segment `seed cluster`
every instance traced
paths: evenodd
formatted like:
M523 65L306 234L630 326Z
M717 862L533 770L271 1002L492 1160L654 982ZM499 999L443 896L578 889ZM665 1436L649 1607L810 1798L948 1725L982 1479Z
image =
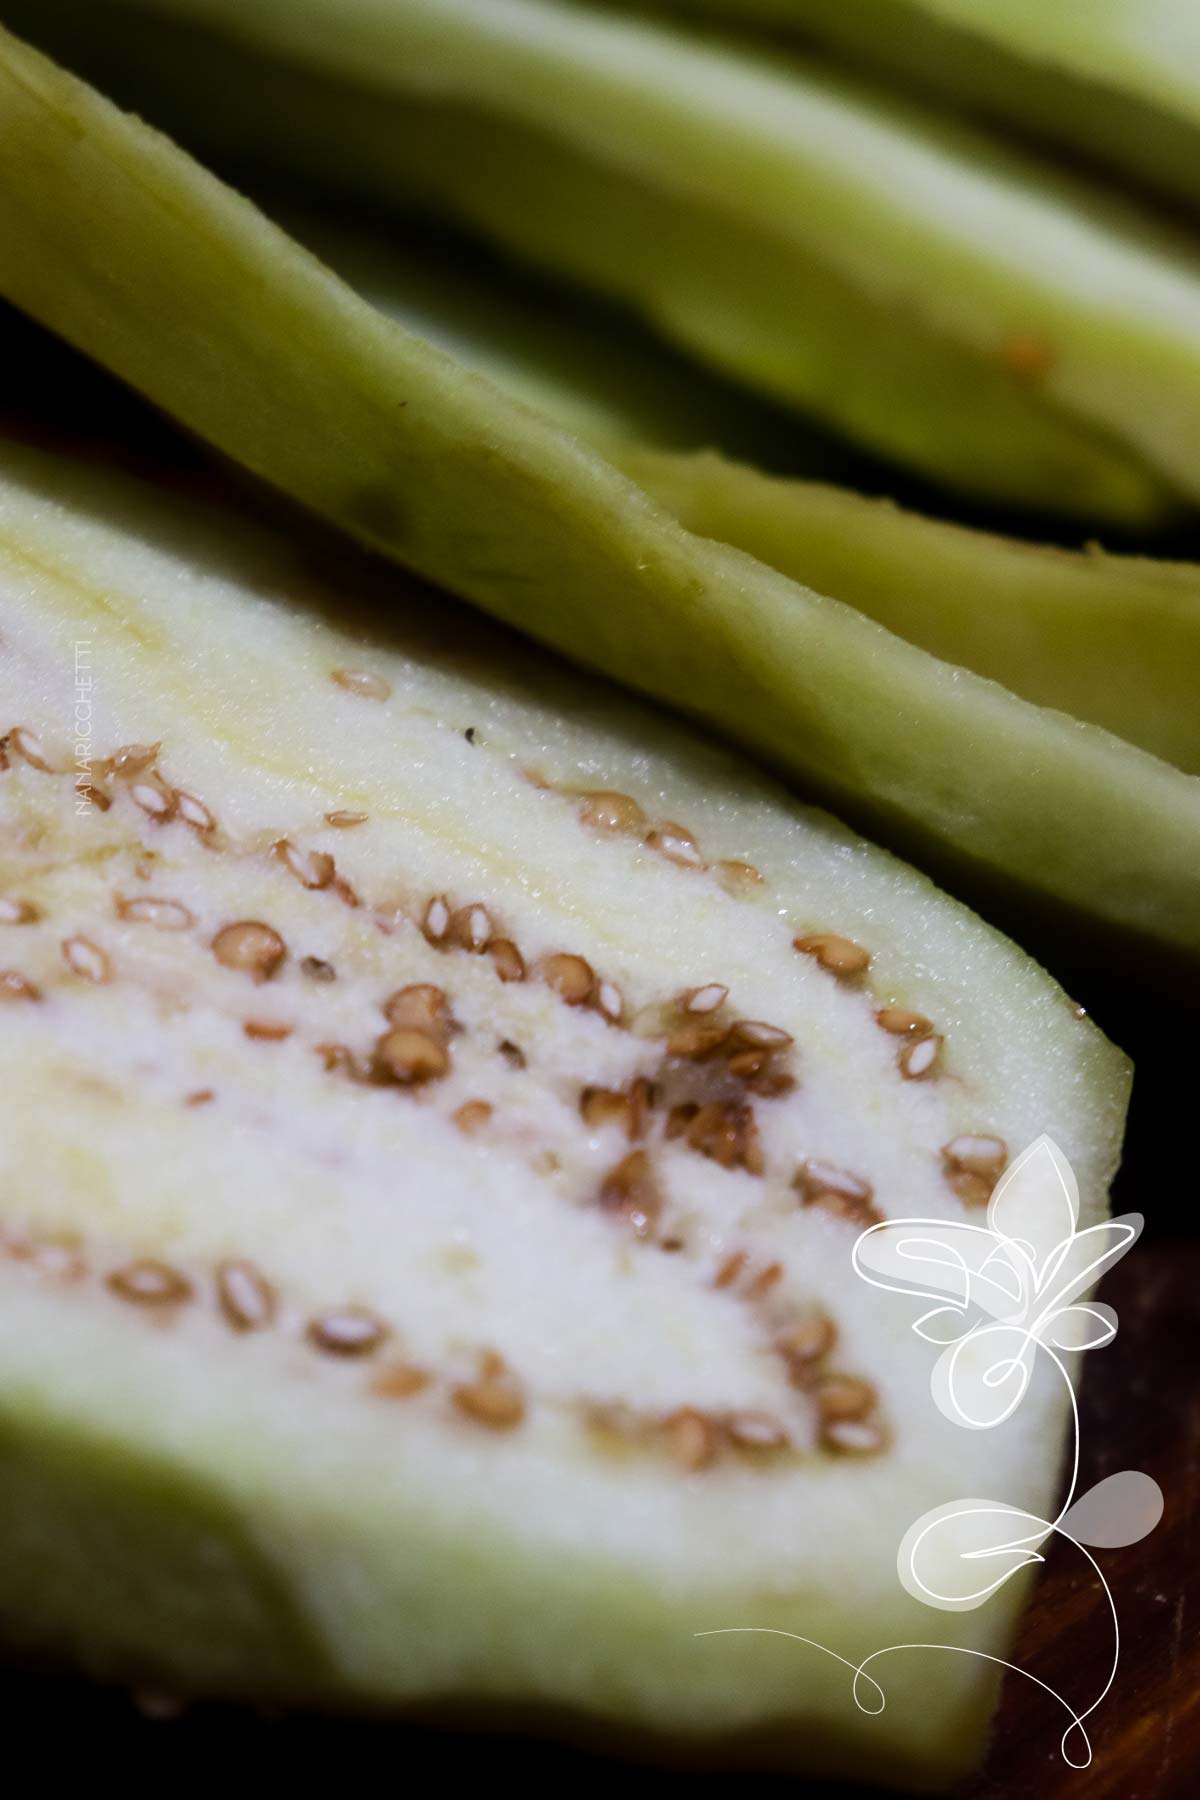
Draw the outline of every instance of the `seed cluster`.
M595 1204L665 1250L683 1248L681 1238L659 1236L666 1200L655 1161L656 1142L675 1142L721 1167L760 1177L767 1172L755 1107L793 1090L793 1035L772 1022L732 1017L726 983L708 979L665 1004L659 1066L618 1086L583 1086L578 1109L588 1131L618 1130L629 1146L598 1183ZM566 1006L590 1010L614 1026L626 1026L628 1009L619 987L576 952L561 948L530 962L481 900L458 903L436 893L418 915L424 941L439 951L486 958L500 982L540 981ZM449 1076L456 1025L444 988L421 982L395 991L381 1005L386 1025L367 1052L328 1042L316 1047L327 1068L367 1085L421 1090ZM837 1331L823 1315L782 1323L773 1341L792 1382L816 1408L824 1448L859 1454L883 1448L887 1439L871 1384L828 1366ZM649 1428L682 1468L705 1469L726 1454L753 1455L790 1448L788 1428L765 1413L712 1414L686 1406ZM127 745L95 766L97 781L123 790L154 827L178 818L213 849L218 822L201 799L167 783L157 768L160 745ZM707 868L694 834L672 820L655 823L631 796L599 790L580 799L579 818L592 831L624 835L685 869ZM882 1219L868 1180L812 1157L793 1177L798 1199L862 1229ZM215 961L259 985L271 981L288 962L289 948L275 928L256 918L223 924L210 941ZM494 1352L488 1352L473 1380L456 1383L450 1396L458 1414L499 1430L519 1423L527 1410L520 1384ZM278 1299L270 1283L249 1263L235 1258L220 1265L212 1281L218 1311L232 1330L248 1334L278 1323ZM1003 1141L983 1131L959 1136L940 1151L946 1183L965 1206L984 1205L1008 1158ZM307 1343L329 1357L375 1359L391 1333L386 1322L353 1306L320 1313L303 1326ZM880 1030L897 1039L896 1066L902 1079L920 1081L938 1073L944 1040L928 1017L888 1004L873 1013ZM191 1280L164 1264L147 1259L111 1273L106 1283L123 1301L168 1311L197 1297ZM328 853L279 837L270 854L302 888L360 904ZM865 946L833 932L795 936L794 948L841 984L864 985L873 957ZM712 1285L755 1305L775 1306L785 1271L736 1249L725 1256ZM113 898L119 920L168 932L193 928L197 920L183 901L161 892ZM71 973L100 984L114 978L109 955L78 934L62 941L62 956ZM372 1392L400 1399L431 1384L429 1372L397 1360L374 1369ZM0 767L13 755L43 772L53 772L35 735L18 726L0 744ZM492 1102L471 1098L451 1118L464 1137L486 1132L495 1114ZM360 697L384 700L391 690L372 675L335 670L331 679ZM17 971L0 972L0 1001L37 1001L40 990ZM712 867L728 885L747 891L763 881L750 864L725 862ZM41 915L30 901L0 896L0 924L33 924ZM293 1027L258 1016L242 1023L248 1038L281 1042ZM336 982L337 970L324 958L305 956L298 965L310 982ZM337 811L324 816L339 831L367 823L364 813ZM526 1066L521 1048L505 1039L499 1049L515 1068ZM155 853L149 850L137 874L148 881ZM213 1097L204 1089L187 1098L195 1106ZM112 804L108 788L97 788L100 804Z
M18 897L0 896L0 924L17 925L36 923L41 916L38 908L26 899Z
M382 702L391 697L392 687L386 679L371 672L339 668L331 671L331 680L341 688L360 697Z
M106 952L91 940L80 935L75 935L64 940L60 947L64 963L72 973L96 984L108 984L112 979L112 965Z
M658 1418L621 1403L603 1403L587 1408L587 1424L601 1440L624 1449L659 1450L686 1474L698 1474L729 1458L764 1466L797 1449L786 1423L773 1413L762 1409L715 1411L687 1405ZM827 1453L860 1456L876 1454L888 1446L888 1433L877 1412L877 1397L871 1385L854 1377L823 1373L818 1355L810 1359L811 1381L793 1383L805 1388L807 1399L816 1415L818 1446Z
M488 1351L481 1356L478 1374L473 1380L457 1384L452 1391L452 1399L459 1412L469 1419L493 1430L509 1430L520 1424L526 1416L526 1402L521 1385L498 1352Z
M444 950L462 950L475 955L488 955L501 982L524 982L527 973L525 961L517 946L511 939L496 932L489 910L482 903L474 902L453 910L444 893L429 899L423 913L421 928L426 941L433 947Z
M475 1377L467 1381L444 1377L449 1400L458 1415L492 1430L508 1430L524 1421L528 1410L523 1385L498 1352L482 1350ZM152 1316L169 1319L204 1298L206 1284L158 1258L138 1258L108 1272L103 1284L115 1298ZM246 1336L279 1327L281 1307L275 1287L255 1264L241 1257L221 1261L214 1271L211 1290L217 1314L236 1335ZM348 1306L321 1311L304 1322L302 1336L314 1351L338 1361L372 1361L393 1334L389 1323L364 1306ZM0 1254L56 1279L78 1281L89 1273L82 1257L68 1246L14 1235L0 1226ZM378 1398L406 1399L431 1386L435 1375L408 1362L397 1359L374 1368L367 1390Z
M771 1414L764 1411L739 1411L714 1414L688 1407L679 1409L662 1421L660 1428L668 1454L679 1467L689 1473L697 1473L709 1468L727 1451L755 1458L773 1455L789 1450L791 1442L785 1426Z
M155 824L165 824L177 818L190 827L205 846L215 847L217 836L217 820L209 807L194 793L169 785L156 766L161 744L122 746L108 757L93 764L93 780L86 788L86 796L104 812L112 805L112 794L99 783L106 781L125 784L131 800Z
M767 1168L750 1094L774 1099L790 1091L796 1080L778 1061L793 1046L792 1034L764 1021L719 1018L729 994L723 983L708 983L683 993L663 1016L664 1057L656 1077L637 1076L623 1089L584 1086L580 1098L580 1113L590 1130L616 1125L632 1143L647 1138L660 1115L663 1141L675 1141L729 1170L740 1169L760 1178ZM655 1237L665 1200L647 1149L628 1153L602 1180L598 1198L602 1209L630 1223L640 1239ZM664 1249L677 1242L662 1239Z
M648 1414L624 1403L601 1402L585 1406L585 1424L599 1445L622 1453L635 1452L663 1455L684 1473L699 1474L729 1459L760 1467L769 1466L794 1448L785 1424L769 1412L754 1409L714 1411L694 1406L680 1407L665 1415Z
M681 1137L688 1147L726 1169L740 1168L758 1177L765 1173L765 1162L753 1109L747 1101L682 1102L672 1107L666 1124L666 1136L670 1141Z
M170 931L188 930L196 924L195 917L186 906L177 900L145 896L128 899L119 895L114 898L114 908L118 917L128 922L148 924L159 930Z
M721 1028L717 1019L728 997L724 983L710 982L680 997L680 1022L668 1038L668 1055L697 1063L722 1054L730 1073L765 1098L786 1092L794 1082L770 1057L792 1040L778 1028L747 1020ZM743 1096L674 1099L669 1132L725 1166L760 1172L761 1158L753 1116ZM199 797L168 785L156 768L160 744L127 744L97 765L99 775L127 784L136 803L158 823L179 816L209 842L217 823ZM429 900L421 923L427 942L490 957L501 981L524 981L527 963L514 941L497 933L488 909L479 901L452 909L444 894ZM449 1071L449 1057L410 1038L378 1043L371 1058L358 1057L345 1046L318 1046L327 1066L362 1079L420 1085ZM599 790L582 796L579 816L593 829L637 835L651 846L689 862L700 856L692 833L670 820L647 832L647 813L630 795ZM537 972L569 1006L589 1006L614 1025L625 1022L625 1002L614 982L597 976L583 957L562 950L543 958ZM260 921L239 921L218 931L212 945L219 962L268 980L286 959L287 949L273 928ZM923 1016L892 1006L876 1012L880 1028L904 1037L896 1060L904 1079L924 1080L938 1071L943 1040ZM300 851L288 838L278 838L273 853L305 888L316 891L332 888L351 905L360 904L327 851ZM851 940L830 932L796 937L795 946L841 980L854 980L869 968L871 953ZM187 930L194 918L182 901L148 896L116 899L118 916L165 930ZM94 980L112 979L107 954L97 946L68 939L71 970ZM51 770L35 734L16 726L3 743L36 768ZM375 677L341 669L332 678L354 691L385 699ZM32 920L27 904L13 900L0 916L0 923ZM260 1020L248 1022L248 1034L266 1041L283 1034ZM304 958L303 971L314 979L331 979L321 958ZM752 884L762 879L750 864L719 864ZM340 826L364 822L364 814L337 812L325 817ZM11 998L22 992L11 980L5 984Z
M647 812L634 798L622 792L604 790L585 793L579 798L578 815L584 826L599 832L635 837L647 848L682 868L701 870L708 868L694 834L686 827L669 819L651 827ZM761 885L764 877L752 864L734 860L720 860L712 867L727 888L735 893ZM549 786L542 777L529 774L537 787Z
M839 1337L834 1321L824 1311L795 1312L781 1295L785 1271L777 1261L756 1264L746 1250L736 1250L724 1256L714 1275L712 1286L751 1306L777 1356L782 1360L790 1386L804 1395L815 1414L818 1443L829 1452L862 1455L878 1453L888 1444L888 1431L880 1413L878 1397L871 1383L835 1367L831 1361Z
M830 1368L829 1359L837 1344L837 1328L825 1313L813 1313L785 1324L774 1337L774 1348L784 1362L790 1384L806 1394L817 1412L819 1443L827 1450L844 1454L861 1455L876 1454L887 1446L888 1431L879 1414L877 1392L868 1381Z
M630 1227L638 1238L647 1239L653 1236L664 1206L664 1196L655 1174L648 1151L637 1149L630 1152L607 1173L600 1185L598 1199L601 1210L618 1217Z
M15 1002L36 1002L42 998L40 989L20 972L12 970L2 970L0 974L0 1004Z
M930 1034L907 1042L898 1054L897 1066L902 1076L907 1080L923 1080L932 1076L936 1071L942 1051L943 1039L938 1034Z
M731 1079L739 1096L747 1091L765 1098L778 1098L793 1090L796 1078L782 1066L781 1057L795 1044L791 1033L766 1021L720 1018L724 1003L708 1004L698 1016L693 1001L694 990L684 997L684 1018L668 1030L666 1037L666 1058L688 1065L705 1064L709 1076L718 1074ZM716 983L699 992L709 996L715 991Z
M268 924L257 920L240 920L222 927L213 938L211 948L216 959L223 967L246 974L257 983L265 982L275 975L287 958L287 946L278 932Z
M914 1011L894 1006L886 1006L875 1013L876 1023L887 1033L903 1040L896 1056L897 1069L905 1080L925 1080L936 1074L939 1067L944 1040L927 1017Z
M580 1114L590 1130L596 1130L611 1125L619 1127L632 1144L646 1135L652 1111L658 1101L652 1082L644 1077L635 1077L626 1088L617 1090L585 1086L580 1097Z
M748 1252L738 1250L728 1254L718 1267L712 1283L714 1289L736 1292L740 1298L755 1301L762 1299L778 1286L784 1276L784 1266L775 1259L761 1266L754 1263Z
M419 1088L450 1075L452 1065L448 1042L457 1028L443 990L435 985L423 983L406 986L385 999L381 1008L389 1028L378 1036L369 1057L360 1057L345 1044L322 1043L315 1046L327 1071L339 1073L360 1084Z
M150 1259L141 1259L115 1270L107 1277L107 1285L116 1296L140 1306L157 1307L177 1305L191 1298L193 1291L191 1282L182 1274L161 1261Z
M1007 1146L1003 1140L990 1133L962 1134L943 1147L941 1153L946 1180L961 1202L968 1207L982 1207L988 1204L993 1190L1008 1162Z
M873 1192L870 1182L820 1159L809 1159L802 1164L796 1174L794 1185L805 1206L815 1206L837 1218L845 1220L861 1231L882 1221L883 1215L873 1206Z
M461 950L473 955L488 955L499 979L506 983L526 981L529 973L525 957L512 938L497 933L489 910L479 901L454 909L445 894L437 894L426 903L421 922L422 933L430 945L441 950ZM594 1010L612 1025L624 1024L625 1002L617 984L597 973L583 956L561 950L543 956L535 972L566 1005Z
M335 859L330 853L318 850L302 851L285 837L274 841L270 851L289 871L302 886L311 891L330 890L348 906L357 907L361 904L357 893L337 870Z

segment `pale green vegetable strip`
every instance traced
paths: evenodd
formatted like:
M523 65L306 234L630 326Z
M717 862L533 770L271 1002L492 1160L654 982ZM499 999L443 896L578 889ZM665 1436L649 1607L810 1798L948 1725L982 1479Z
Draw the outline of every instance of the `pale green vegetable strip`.
M931 654L999 681L1017 695L1102 726L1192 774L1200 772L1200 572L1192 565L1037 546L947 524L821 481L777 478L719 453L678 454L679 446L717 440L742 457L768 447L767 433L781 421L685 379L681 369L647 354L636 336L613 335L613 319L516 280L507 269L465 261L444 244L408 235L401 251L383 235L271 193L264 208L381 310L593 443L698 535L730 542L802 583L847 602ZM819 469L829 450L793 435L787 445Z
M1194 445L1200 433L1200 262L1134 213L975 134L819 70L711 49L676 32L540 0L320 0L303 8L272 0L250 9L220 0L146 0L135 10L105 7L99 25L163 15L218 25L232 36L413 103L396 109L394 131L373 137L381 191L404 185L512 246L629 299L682 342L761 387L835 421L857 438L972 492L1101 517L1145 518L1164 505L1163 486L1198 493ZM1009 363L1032 343L1046 363L1024 382ZM230 100L221 84L207 98L218 129ZM355 150L322 144L332 165Z
M1094 156L1196 203L1200 198L1200 14L1191 0L852 0L656 0L661 9L695 20L718 18L737 26L762 23L836 46L887 71Z
M1160 484L1128 449L1050 406L1036 388L1016 380L997 358L981 358L873 299L839 276L704 206L628 180L601 162L584 158L539 132L453 106L422 107L414 103L400 109L370 153L371 167L392 156L390 179L401 203L452 217L555 274L560 271L632 305L664 333L763 393L792 402L852 439L947 485L1008 504L1131 522L1155 520L1169 503Z
M624 384L636 383L646 372L613 356L598 365L594 338L576 321L562 317L540 352L531 325L541 326L549 310L507 285L464 296L462 274L407 244L401 253L373 234L291 207L282 216L289 227L372 303L590 439L696 534L730 543L819 592L837 597L943 660L997 680L1021 697L1101 726L1192 774L1200 774L1200 572L1192 565L1103 553L1097 546L1079 555L951 525L824 483L775 477L712 452L688 456L614 442L614 426L635 427L597 404L595 383L603 372ZM663 433L666 415L679 430L699 422L673 408L650 421Z
M1129 559L1069 558L943 527L830 489L759 482L754 472L708 459L674 463L619 450L621 438L668 448L716 444L743 459L781 451L766 436L781 425L697 384L684 397L684 383L596 335L611 322L576 320L577 307L500 290L494 273L485 295L472 277L378 234L332 229L327 218L286 212L286 223L374 302L603 448L701 535L725 539L807 584L852 604L933 654L998 680L1021 696L1101 725L1194 774L1200 770L1200 579L1193 572ZM231 130L267 131L267 141L238 139L233 146L247 165L272 148L281 162L319 174L326 153L363 145L359 166L346 172L364 187L389 161L370 135L406 129L406 121L376 102L222 53L184 56L161 29L150 87L186 124L190 137L221 142ZM475 157L469 130L463 142L463 162L481 171L476 186L505 190L507 172L484 151ZM816 472L829 450L800 444L793 433L785 449ZM581 212L580 245L594 247L596 206ZM228 103L216 111L205 103L205 90L220 77ZM961 390L955 388L949 414L961 419ZM637 263L657 267L649 251Z
M628 444L673 451L714 447L777 471L817 474L862 482L881 471L867 468L840 443L783 409L768 405L741 387L719 381L671 352L616 309L596 303L577 290L545 286L504 262L471 254L465 245L405 223L402 244L392 226L368 230L361 219L349 223L331 208L297 204L294 191L272 189L266 194L251 190L266 212L371 300L416 334L429 339L608 453Z
M735 545L823 593L833 594L934 655L999 681L1023 698L1092 721L1196 776L1200 773L1200 570L1191 565L1090 552L1074 554L975 532L816 482L782 480L709 453L688 457L634 451L620 454L622 465L691 529Z
M1200 950L1200 783L1097 730L1017 701L1001 688L929 657L840 603L816 595L728 547L689 535L633 483L549 422L385 319L249 206L160 137L6 34L0 40L0 292L108 365L220 449L360 538L572 655L713 722L854 813L965 867L1184 951Z

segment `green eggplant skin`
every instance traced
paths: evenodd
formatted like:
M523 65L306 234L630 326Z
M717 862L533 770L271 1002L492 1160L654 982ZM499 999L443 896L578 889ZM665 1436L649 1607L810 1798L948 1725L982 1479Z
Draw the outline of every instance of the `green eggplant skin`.
M945 662L960 664L1032 702L1098 725L1195 777L1200 772L1200 572L1194 565L1106 554L1097 547L1075 554L950 525L828 484L774 478L713 453L683 456L635 450L617 453L618 462L690 529L733 545L822 593L834 595Z
M543 0L354 0L298 8L272 0L249 10L222 0L145 0L136 8L89 9L92 34L111 25L141 50L143 22L183 20L359 87L368 113L356 130L371 134L383 192L398 189L526 256L623 299L704 360L836 426L856 441L954 489L998 502L1142 525L1197 497L1194 446L1200 430L1200 260L1181 238L1095 188L930 112L822 67L709 45L676 30ZM369 96L395 101L392 124L377 135ZM368 154L334 145L331 159Z
M729 409L681 406L665 382L649 389L657 409L618 417L619 394L647 398L647 365L622 359L627 347L606 337L600 347L588 324L552 312L545 296L510 283L464 294L464 273L411 240L402 253L380 234L283 201L272 193L268 209L374 305L592 442L694 534L733 545L804 586L839 599L939 659L992 679L1022 698L1101 727L1193 776L1200 773L1200 571L1190 564L1106 554L1096 545L1076 553L957 526L823 481L779 477L714 450L680 454L680 441L704 422L730 433ZM600 405L602 376L618 390ZM650 432L658 444L635 441Z
M1090 157L1192 206L1200 205L1200 19L1189 0L904 0L713 0L655 0L655 9L696 25L714 20L737 30L764 27L833 49L881 72L1058 146Z
M817 595L732 548L688 533L651 496L568 433L382 316L255 210L161 137L7 34L0 42L0 292L114 371L225 454L369 545L573 657L715 725L875 831L919 841L974 880L993 877L1188 957L1200 949L1200 782L1096 728L1020 701L996 684L928 656L839 601Z
M377 305L597 445L700 536L728 541L815 590L840 598L941 659L998 681L1021 697L1104 727L1190 774L1200 773L1200 581L1190 568L1125 557L1043 551L952 527L830 487L830 475L852 486L862 476L846 458L839 468L830 441L806 441L782 414L759 411L735 392L687 378L686 365L664 367L615 330L615 319L544 294L505 268L471 269L408 230L401 250L388 229L365 232L293 204L281 215L289 229ZM146 35L159 50L130 69L112 40L98 73L180 122L188 142L213 145L239 172L274 165L314 182L330 179L329 155L341 157L341 182L361 195L390 168L381 141L398 119L386 102L185 33L156 22ZM748 463L778 458L825 477L823 485L765 480ZM739 465L711 455L672 459L655 453L718 446ZM231 104L216 111L206 101L220 69Z
M953 525L821 480L782 478L713 450L681 455L678 440L703 421L700 408L672 405L660 380L655 416L615 416L616 397L598 405L600 374L644 398L645 366L621 360L622 345L605 339L610 358L599 360L594 335L559 313L539 355L534 344L550 310L544 299L513 284L463 296L463 273L410 241L402 254L379 234L286 202L272 194L270 209L371 303L591 441L694 534L733 545L810 589L836 597L937 658L998 682L1022 698L1097 725L1191 775L1200 775L1200 571L1190 564L1105 554L1097 545L1076 553ZM654 446L635 441L640 430L664 440Z

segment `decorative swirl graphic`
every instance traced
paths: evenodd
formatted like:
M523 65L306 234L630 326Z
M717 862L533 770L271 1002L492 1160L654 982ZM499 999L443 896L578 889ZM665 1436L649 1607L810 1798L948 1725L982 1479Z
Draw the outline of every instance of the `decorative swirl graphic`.
M889 1220L864 1230L853 1247L856 1272L873 1286L933 1303L913 1324L918 1335L942 1349L931 1375L932 1398L945 1417L967 1430L991 1430L1013 1416L1029 1388L1039 1349L1064 1381L1072 1410L1073 1452L1070 1483L1058 1517L1048 1522L1008 1503L979 1498L953 1500L930 1510L910 1526L897 1551L897 1572L905 1591L925 1605L945 1611L968 1611L985 1604L1017 1571L1044 1561L1043 1546L1057 1533L1086 1557L1102 1587L1112 1619L1114 1646L1111 1669L1100 1693L1082 1713L1027 1670L967 1647L941 1644L896 1644L874 1652L857 1665L799 1634L771 1631L832 1655L854 1671L853 1701L866 1714L882 1713L887 1697L866 1669L883 1656L916 1649L974 1656L1000 1665L1034 1682L1062 1706L1071 1720L1061 1740L1062 1756L1075 1769L1088 1766L1092 1748L1083 1721L1102 1704L1116 1678L1120 1645L1118 1616L1107 1582L1087 1547L1116 1549L1136 1542L1153 1530L1163 1513L1163 1495L1152 1478L1133 1470L1111 1475L1076 1500L1080 1454L1079 1417L1069 1364L1080 1352L1108 1345L1117 1332L1114 1309L1083 1297L1135 1242L1144 1224L1141 1215L1127 1215L1078 1231L1078 1188L1069 1162L1052 1140L1043 1135L1012 1164L992 1194L985 1225L925 1219Z

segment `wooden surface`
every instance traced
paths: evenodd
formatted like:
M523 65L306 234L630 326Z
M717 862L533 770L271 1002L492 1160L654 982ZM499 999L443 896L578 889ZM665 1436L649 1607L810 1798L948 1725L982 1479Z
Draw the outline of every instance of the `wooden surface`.
M1102 1707L1087 1721L1095 1755L1090 1769L1076 1772L1063 1763L1058 1747L1065 1716L1031 1683L1008 1677L987 1770L963 1791L973 1800L997 1800L1030 1791L1043 1800L1170 1800L1200 1791L1200 1245L1151 1229L1104 1286L1103 1297L1119 1312L1120 1328L1116 1344L1091 1356L1082 1394L1083 1492L1095 1481L1124 1468L1142 1469L1157 1479L1167 1500L1163 1521L1139 1546L1095 1553L1113 1594L1123 1639L1116 1681ZM1104 1683L1112 1654L1112 1619L1093 1573L1073 1547L1060 1543L1050 1556L1012 1660L1046 1680L1082 1711Z

